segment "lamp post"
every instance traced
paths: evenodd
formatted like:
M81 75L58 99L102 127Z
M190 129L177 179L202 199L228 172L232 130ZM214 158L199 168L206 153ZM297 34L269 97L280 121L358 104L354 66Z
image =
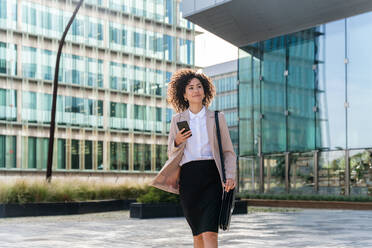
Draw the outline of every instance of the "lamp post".
M52 174L53 149L54 142L55 124L55 119L56 105L58 85L58 79L60 59L61 54L62 50L65 40L65 38L72 23L74 19L84 0L80 0L73 13L65 29L61 39L59 43L58 53L57 53L55 70L53 86L53 97L52 101L51 120L49 140L48 153L47 167L46 178L47 182L51 182Z

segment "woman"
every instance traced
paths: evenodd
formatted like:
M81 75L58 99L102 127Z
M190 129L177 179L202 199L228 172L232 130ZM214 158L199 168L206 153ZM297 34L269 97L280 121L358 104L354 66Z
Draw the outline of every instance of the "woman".
M218 247L218 219L221 205L222 189L229 191L235 187L236 159L225 118L223 113L219 113L219 117L226 176L226 186L222 180L221 163L216 132L214 112L207 109L215 94L215 87L207 76L190 69L182 69L174 73L168 86L168 101L178 113L172 118L168 142L168 160L153 181L151 185L166 191L179 194L182 207L187 221L192 231L194 242L194 247ZM178 129L177 123L186 120L191 130Z

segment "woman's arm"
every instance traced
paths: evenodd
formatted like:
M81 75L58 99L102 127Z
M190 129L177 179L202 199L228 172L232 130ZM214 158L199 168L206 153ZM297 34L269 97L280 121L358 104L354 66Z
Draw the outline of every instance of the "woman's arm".
M168 158L170 158L172 154L173 154L178 151L181 147L183 147L186 143L187 138L190 137L191 133L191 130L182 134L181 131L183 131L183 128L182 130L178 130L178 128L176 124L176 117L178 115L175 115L174 117L173 115L171 122L170 131L168 139ZM177 141L177 146L176 143L176 139Z
M176 133L176 129L174 117L173 115L170 126L170 130L168 140L168 157L171 157L171 155L175 150L175 142L174 144Z

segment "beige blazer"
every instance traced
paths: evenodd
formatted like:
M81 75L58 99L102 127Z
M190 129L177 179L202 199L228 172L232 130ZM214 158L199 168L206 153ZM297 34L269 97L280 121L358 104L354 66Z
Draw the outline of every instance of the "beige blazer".
M186 144L186 141L175 147L174 142L177 132L179 131L176 122L185 121L190 122L189 110L184 111L184 112L177 114L172 117L169 136L168 139L168 159L162 169L152 181L150 185L165 191L177 194L179 194L179 180L180 168L179 164L183 156L183 152ZM219 111L219 123L221 135L221 140L224 159L225 171L227 179L236 179L236 155L234 151L226 121L223 113ZM218 144L215 121L214 111L206 109L206 123L209 141L215 162L220 175L221 183L222 181L222 173L219 149Z

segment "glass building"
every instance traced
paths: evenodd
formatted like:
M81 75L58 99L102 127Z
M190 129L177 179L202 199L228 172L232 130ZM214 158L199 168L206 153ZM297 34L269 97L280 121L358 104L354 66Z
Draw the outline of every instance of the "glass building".
M237 60L235 60L226 62L206 67L202 71L211 78L216 88L216 95L212 102L212 104L210 107L211 110L218 110L224 112L234 149L236 154L239 154L238 147L238 84L237 75L238 77L237 68Z
M239 134L240 168L240 189L257 192L278 193L357 195L372 195L372 132L370 115L372 87L370 72L372 46L368 45L372 26L372 12L324 24L316 27L258 42L239 48Z
M78 175L108 175L107 172L125 175L139 174L145 177L152 177L155 171L159 170L166 160L167 138L172 112L165 100L167 84L172 73L181 67L194 68L194 26L182 17L180 0L86 0L77 15L69 31L62 53L58 78L59 84L57 103L53 167L57 175L74 172ZM0 0L0 175L25 175L29 172L44 175L47 158L49 130L55 63L59 40L78 2L70 0Z
M372 24L372 1L353 1L339 0L336 8L331 1L314 0L310 1L284 1L279 9L275 1L258 1L253 4L249 1L239 0L184 0L184 15L187 19L239 47L238 71L239 169L239 191L278 194L284 193L295 194L372 195L372 131L369 111L372 105L372 86L371 79L372 47L370 43Z

